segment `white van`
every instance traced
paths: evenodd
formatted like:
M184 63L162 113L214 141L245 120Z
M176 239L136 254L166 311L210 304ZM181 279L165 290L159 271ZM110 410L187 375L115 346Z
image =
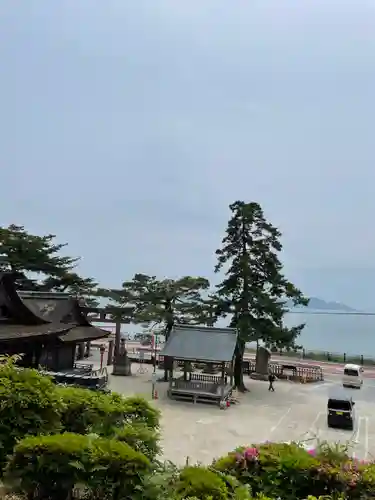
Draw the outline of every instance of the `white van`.
M346 364L344 367L343 383L343 387L348 387L361 388L363 384L363 369L361 366L353 364Z

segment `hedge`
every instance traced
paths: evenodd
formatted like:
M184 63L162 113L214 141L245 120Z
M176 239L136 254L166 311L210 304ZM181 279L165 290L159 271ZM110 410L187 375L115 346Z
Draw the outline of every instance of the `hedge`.
M125 497L134 494L141 483L144 476L151 471L151 465L148 459L142 454L134 450L126 444L113 439L108 439L69 433L55 435L28 437L19 442L15 447L13 455L8 464L5 477L6 483L31 498L43 500L49 498L56 500L64 500L71 498L73 489L78 485L85 490L90 497L105 498Z
M150 429L158 429L160 414L158 410L150 405L147 401L139 397L124 397L116 393L106 394L81 388L69 387L57 387L57 391L63 402L62 421L63 429L67 432L74 432L82 434L91 433L96 433L102 436L109 436L113 435L115 427L122 427L127 423L139 423L147 425Z
M37 370L16 368L11 362L0 364L0 472L4 469L7 457L12 451L17 440L26 436L59 431L63 405L61 399L57 393L55 385L50 378L40 374Z
M116 429L114 433L114 438L127 444L137 451L141 452L151 460L154 460L161 451L159 446L160 434L155 430L150 428L145 424L141 422L136 422L132 424L126 424L121 428Z

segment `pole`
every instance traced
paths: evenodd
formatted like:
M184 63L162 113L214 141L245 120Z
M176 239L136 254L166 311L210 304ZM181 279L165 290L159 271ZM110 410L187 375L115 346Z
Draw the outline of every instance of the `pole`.
M153 373L156 373L156 365L157 345L157 338L155 334L152 334L152 338L153 356Z

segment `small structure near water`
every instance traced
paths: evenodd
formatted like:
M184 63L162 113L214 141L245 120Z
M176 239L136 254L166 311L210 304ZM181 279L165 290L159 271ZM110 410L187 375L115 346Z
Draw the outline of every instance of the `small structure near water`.
M172 358L174 362L183 362L183 372L176 377L172 369L169 374L169 383L168 396L172 399L188 400L195 403L199 402L212 403L222 406L231 398L233 387L233 378L234 356L237 340L237 330L230 328L221 328L190 326L174 326L165 346L160 353L161 356ZM194 365L203 363L219 369L219 374L206 373L196 370ZM212 372L217 371L212 368Z

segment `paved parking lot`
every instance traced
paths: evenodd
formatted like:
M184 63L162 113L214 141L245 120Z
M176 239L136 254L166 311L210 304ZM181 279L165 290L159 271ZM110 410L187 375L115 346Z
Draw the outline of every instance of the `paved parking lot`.
M155 402L162 412L162 440L165 458L181 464L185 463L187 455L191 462L210 463L214 458L224 454L238 446L267 441L307 441L311 444L315 444L319 441L327 441L331 443L349 443L351 451L357 458L366 459L375 458L375 382L366 381L362 390L348 389L356 402L357 425L354 431L347 431L328 429L326 422L326 410L328 395L336 386L340 387L339 378L316 385L298 385L294 383L277 381L275 394L267 391L267 383L253 380L246 381L251 392L240 396L240 402L223 411L214 406L171 401L166 398L166 384L158 384L159 392L159 400ZM111 377L110 387L125 394L136 393L151 397L151 369L142 374L134 370L134 377Z

